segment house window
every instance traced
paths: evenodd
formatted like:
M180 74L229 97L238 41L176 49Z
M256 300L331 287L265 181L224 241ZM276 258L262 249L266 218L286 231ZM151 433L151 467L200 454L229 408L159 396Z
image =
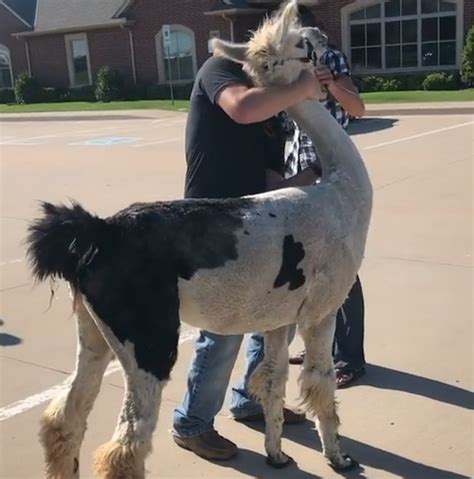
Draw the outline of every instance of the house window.
M159 70L159 76L163 81L184 82L193 80L196 72L196 59L194 33L186 27L177 25L171 25L169 45L164 45L161 30L157 36L157 47Z
M86 34L78 34L76 35L68 35L65 37L66 41L66 47L70 82L71 86L76 87L84 86L92 84L92 79L91 75L89 54L87 38Z
M459 11L459 4L457 0L391 0L376 2L362 0L346 7L348 34L346 36L346 47L350 52L352 65L355 71L389 70L402 70L453 68L458 64L458 50L460 31L458 23Z
M5 88L12 88L13 83L12 76L12 72L10 56L9 51L6 46L0 45L0 89Z

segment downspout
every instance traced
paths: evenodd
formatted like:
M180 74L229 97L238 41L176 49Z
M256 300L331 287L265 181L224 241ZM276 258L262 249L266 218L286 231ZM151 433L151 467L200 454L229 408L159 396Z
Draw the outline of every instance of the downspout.
M222 15L222 16L225 20L229 21L230 25L230 39L233 43L235 41L234 38L234 19L229 17L225 14Z
M32 75L32 69L31 65L30 52L29 48L28 39L25 39L25 47L26 57L27 63L28 73L31 78Z
M133 33L131 29L128 29L129 41L130 55L131 59L131 63L133 82L135 86L137 83L137 77L136 64L134 46L134 40ZM123 25L121 25L121 29L123 30L125 29Z

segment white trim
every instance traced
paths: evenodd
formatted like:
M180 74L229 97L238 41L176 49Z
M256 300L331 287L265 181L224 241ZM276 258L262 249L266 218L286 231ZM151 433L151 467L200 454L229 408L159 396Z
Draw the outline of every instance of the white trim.
M65 35L65 43L69 76L70 84L70 88L87 86L92 85L92 75L90 61L90 55L88 43L88 38L86 33L80 33L76 34ZM74 40L84 40L86 43L86 50L88 73L89 83L79 85L75 83L75 74L72 54L71 43Z
M192 52L193 74L193 78L182 80L173 80L173 84L186 84L193 81L197 72L197 60L195 36L194 31L183 25L175 24L171 24L170 27L171 32L176 31L180 31L189 34L192 40ZM155 37L155 45L157 57L158 75L158 79L160 83L167 83L166 77L165 60L163 53L162 42L162 27Z
M73 26L64 28L60 28L48 30L34 30L23 32L13 33L12 36L19 37L32 37L66 33L71 33L75 32L80 33L87 31L101 29L106 29L113 28L131 26L134 22L129 20L125 18L120 18L118 19L112 19L112 22L91 25Z
M425 72L445 70L456 70L460 68L462 61L463 40L464 6L463 0L442 0L456 5L456 11L428 13L413 15L390 17L386 18L384 8L381 9L381 17L376 19L358 20L350 21L350 14L356 11L379 3L382 7L386 0L357 0L341 9L341 35L342 49L348 57L350 63L352 65L350 35L350 28L351 24L359 24L363 25L371 23L380 23L382 32L382 65L386 65L385 50L385 31L384 24L388 21L392 21L417 20L418 35L417 40L418 50L417 67L397 68L365 69L358 69L355 74L405 73ZM451 41L456 41L456 57L454 65L447 65L425 66L421 66L421 51L422 47L421 30L421 20L427 18L451 17L449 16L456 16L456 38ZM418 0L418 11L421 11L421 0ZM441 40L435 43L440 44Z
M0 1L0 5L4 7L8 11L25 25L31 28L32 26L25 20L20 16L10 7L1 0Z
M0 45L0 54L4 54L7 58L9 68L10 78L11 85L10 88L14 88L14 82L11 57L10 52L10 50L5 45L1 44Z

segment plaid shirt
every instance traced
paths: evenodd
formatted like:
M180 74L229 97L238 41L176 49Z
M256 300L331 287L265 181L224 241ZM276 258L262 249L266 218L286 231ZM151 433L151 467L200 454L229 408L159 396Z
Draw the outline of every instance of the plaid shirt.
M281 116L285 133L290 140L287 149L285 164L285 177L291 177L305 169L311 164L319 161L315 148L306 133L301 130L297 125L284 114ZM334 49L329 49L322 58L322 64L326 65L331 71L336 79L343 75L350 75L350 69L347 59L343 53ZM349 122L349 116L336 99L328 93L328 99L322 102L336 120L340 123L343 128L346 128Z

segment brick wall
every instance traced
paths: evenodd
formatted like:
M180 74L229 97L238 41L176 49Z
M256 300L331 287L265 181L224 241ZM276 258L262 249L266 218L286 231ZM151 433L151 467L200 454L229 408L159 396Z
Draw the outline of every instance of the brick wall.
M215 0L139 0L127 13L127 17L135 22L131 27L134 39L134 47L138 81L144 83L164 82L164 78L158 78L158 70L156 44L156 36L160 31L163 24L180 24L194 31L198 67L209 57L208 48L209 31L218 29L222 38L230 39L230 23L218 16L207 16L202 13L210 9ZM33 37L29 39L32 68L33 72L45 86L68 86L69 82L64 35L59 34L40 37ZM119 71L131 82L132 75L129 38L127 29L114 28L109 30L89 31L88 36L91 66L93 77L102 65L108 65ZM332 43L341 46L341 8L353 2L353 0L320 0L319 4L310 8L316 20L327 32ZM0 6L0 41L11 49L15 73L26 70L26 58L23 40L17 40L11 37L11 31L23 31L25 25ZM245 40L249 30L257 27L264 15L244 15L236 18L234 24L235 40ZM474 0L464 0L464 25L466 33L474 21Z
M32 69L32 73L40 82L45 87L69 87L69 78L65 42L64 35L48 35L36 37L32 37L28 40L30 47L30 56Z
M92 75L95 79L98 70L102 67L106 65L121 73L126 81L130 83L133 79L132 67L130 49L129 34L128 30L115 28L113 29L94 31L89 31L87 34Z
M13 74L15 78L20 73L28 71L25 44L24 40L19 40L12 36L12 34L27 30L28 27L12 14L4 7L0 4L0 43L9 49L12 65Z
M134 19L135 23L132 28L134 37L138 82L154 82L161 81L165 79L158 79L158 70L156 46L155 39L163 24L178 24L189 28L195 32L195 38L198 67L209 57L208 48L209 30L219 30L222 37L226 38L230 37L229 23L219 17L209 16L204 15L203 12L209 9L215 0L181 0L178 8L176 0L140 0L130 11L128 15Z
M464 0L464 33L467 34L467 32L474 23L474 0Z

